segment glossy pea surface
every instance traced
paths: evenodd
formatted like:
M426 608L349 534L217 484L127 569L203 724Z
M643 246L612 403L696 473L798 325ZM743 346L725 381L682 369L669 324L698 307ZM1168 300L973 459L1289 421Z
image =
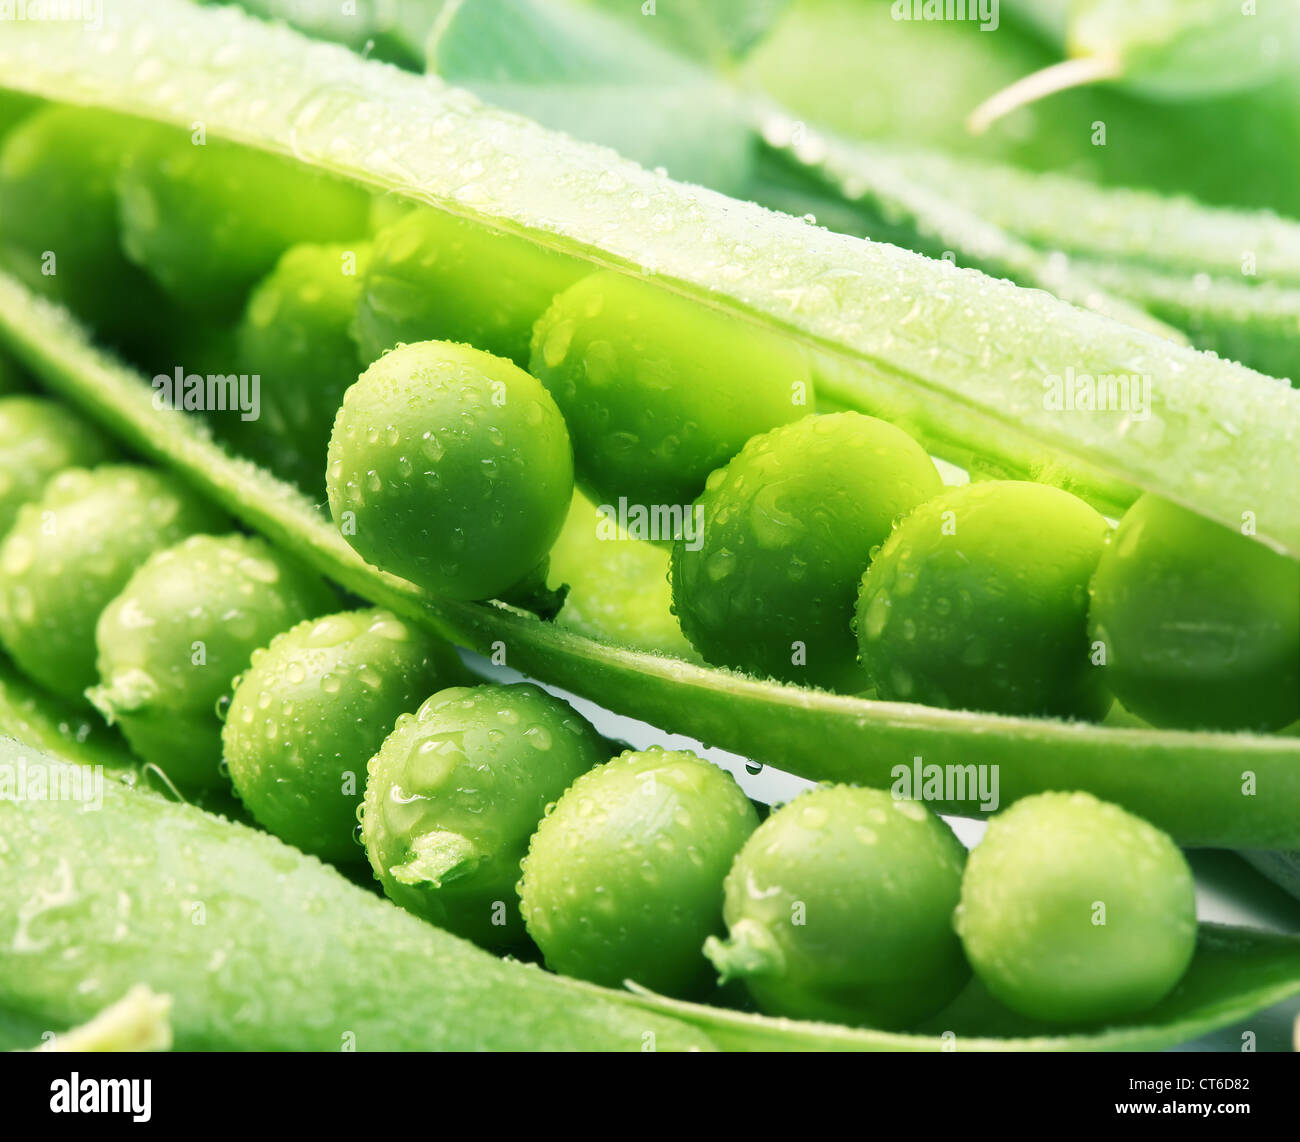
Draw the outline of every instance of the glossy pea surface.
M336 600L332 591L315 575L258 539L239 535L194 535L149 557L100 615L95 631L100 682L87 693L97 708L112 722L118 724L137 756L158 766L180 790L201 790L222 784L220 700L228 698L234 678L248 665L253 651L304 618L330 610Z
M753 438L727 466L711 475L696 507L702 534L674 543L671 570L674 607L687 637L709 662L786 680L851 691L866 688L851 627L859 584L874 551L888 536L895 519L941 491L940 477L926 452L902 431L876 418L850 412L809 417Z
M52 691L72 700L84 702L84 690L96 682L95 629L101 612L148 556L196 531L226 527L225 519L165 473L129 465L103 465L93 470L69 469L51 479L39 498L21 507L10 531L0 546L0 638L7 652L26 673Z
M542 822L529 845L519 890L526 927L553 971L615 987L630 979L665 994L696 995L708 986L711 972L701 950L706 939L721 932L723 883L735 855L759 823L755 809L729 774L687 751L651 750L625 753L577 779Z
M54 401L38 396L12 395L0 397L0 536L9 530L21 505L37 498L50 479L64 469L74 467L90 468L114 458L118 451L111 441L73 411Z
M344 537L368 562L429 589L433 594L461 599L487 599L506 591L539 566L564 524L573 491L572 454L568 434L555 403L538 381L509 362L466 345L422 341L396 349L373 363L347 392L336 418L328 453L327 488L333 518Z
M1105 548L1092 581L1091 634L1106 648L1105 678L1125 708L1158 726L1239 730L1277 730L1300 717L1300 564L1268 549L1263 544L1159 498L1145 494L1128 510Z
M773 813L745 843L726 879L725 914L729 937L709 940L705 951L724 979L741 979L764 1013L898 1030L941 1010L964 986L970 973L951 921L960 896L966 850L946 824L918 802L896 799L880 790L833 786L809 791Z
M882 699L1009 714L1096 717L1105 711L1097 668L1091 666L1087 636L1088 581L1100 557L1107 526L1104 518L1072 494L1046 485L1013 481L990 481L951 489L917 508L891 534L863 578L854 621L862 662Z
M546 809L574 780L610 755L605 740L564 701L529 683L448 688L430 697L415 714L401 717L370 764L361 831L371 866L389 898L410 911L483 945L498 947L519 945L525 935L515 890L521 860Z
M139 137L139 127L131 120L102 111L68 106L47 106L27 116L5 138L0 153L0 261L30 289L62 303L111 341L133 341L159 320L163 296L143 272L128 260L119 241L116 182L123 164Z
M323 489L327 447L335 415L347 388L355 382L363 367L350 331L369 254L368 244L305 244L291 247L252 292L237 329L237 348L242 371L260 376L260 417L238 425L244 450L315 496Z
M1018 1012L1041 1020L1097 1022L1133 1014L1153 1005L1175 986L1190 962L1196 942L1195 894L1191 873L1182 854L1166 834L1120 808L1083 793L1047 793L1023 799L995 818L967 862L956 926L975 974L995 997Z
M366 235L370 199L360 188L313 173L289 159L213 139L201 142L186 132L154 128L122 172L119 182L120 241L128 256L183 306L210 315L236 316L253 284L270 270L286 248L304 241L327 242Z
M410 211L381 198L376 212L393 220L374 236L374 257L365 276L354 332L366 363L400 344L434 339L464 342L527 367L532 326L554 297L582 274L584 265L519 237L464 221L441 211L421 207Z
M541 379L562 409L573 437L580 483L598 503L617 504L619 496L639 505L688 505L700 494L709 473L735 455L750 437L801 417L813 406L808 367L799 350L780 336L638 279L617 272L599 272L583 279L558 296L536 325L532 341L530 372Z
M465 674L453 649L442 640L412 627L388 611L370 609L310 618L275 636L267 647L253 652L250 666L237 679L222 732L223 757L236 793L261 826L304 851L336 863L360 861L363 855L355 840L358 807L364 793L367 765L400 715L413 711L430 694Z

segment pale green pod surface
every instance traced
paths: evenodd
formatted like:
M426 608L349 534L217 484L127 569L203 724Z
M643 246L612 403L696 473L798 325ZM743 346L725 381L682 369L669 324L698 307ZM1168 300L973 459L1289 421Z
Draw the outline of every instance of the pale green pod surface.
M926 452L900 429L873 417L847 412L806 418L751 439L730 463L710 476L692 522L698 533L686 534L674 544L671 571L674 607L686 635L707 661L785 680L855 692L867 688L851 627L858 586L876 548L885 541L895 520L942 490L941 478Z
M223 756L236 793L261 826L300 849L337 864L364 859L356 840L357 810L364 793L367 765L400 715L414 711L428 695L465 675L452 646L382 610L368 609L307 619L275 637L268 647L253 652L251 666L237 678L222 733Z
M518 237L465 221L438 210L422 208L402 214L385 199L379 199L379 215L396 219L375 235L373 258L364 280L354 331L364 362L371 362L399 344L429 340L464 342L527 367L533 325L552 300L587 269L584 264Z
M444 597L477 600L499 596L538 568L564 525L573 492L572 455L568 432L554 401L537 380L508 361L465 345L422 341L394 350L373 363L347 392L335 421L328 452L327 487L332 516L342 535L365 560Z
M104 465L93 470L69 469L52 478L39 498L23 506L0 547L0 638L6 651L25 672L47 688L71 700L83 702L85 689L95 684L95 627L102 610L122 589L133 573L150 555L196 531L227 527L224 517L175 480L147 468L125 465Z
M165 299L142 271L128 261L119 240L116 179L141 131L134 121L99 110L54 105L27 116L5 138L0 153L0 263L34 291L64 304L109 340L133 343L158 321Z
M243 304L248 290L269 271L286 248L304 241L331 242L366 236L370 198L361 188L317 174L286 158L216 140L200 140L186 132L153 128L148 140L120 173L118 198L123 247L130 259L149 273L179 304L211 316L233 316Z
M670 996L701 994L710 984L709 964L701 951L706 938L722 933L723 882L737 853L758 824L756 810L729 773L685 751L650 750L625 753L577 779L542 822L529 846L519 890L525 924L550 968L562 974L616 987L629 980Z
M14 395L0 397L0 536L10 529L21 505L37 498L52 476L69 467L92 467L114 458L118 451L111 441L73 411L55 401L37 396Z
M118 725L137 756L158 766L179 790L200 791L221 785L221 720L217 704L229 695L234 678L249 664L253 651L302 619L331 610L338 600L322 580L258 539L239 535L195 535L149 557L100 615L95 631L100 683L86 694L109 722Z
M350 332L369 255L368 243L321 245L303 244L288 249L271 272L254 288L237 330L239 362L243 373L260 376L260 416L236 426L242 450L315 496L323 489L327 449L334 418L348 387L355 382L363 367Z
M576 778L610 756L604 738L565 702L529 683L447 688L429 698L413 716L402 716L369 765L361 833L372 868L390 899L410 911L487 947L515 947L525 938L515 890L521 861L546 810Z
M1195 893L1191 872L1183 855L1166 834L1118 807L1083 793L1045 793L1021 800L991 821L986 835L967 860L956 927L976 975L996 998L1020 1013L1042 1020L1091 1023L1125 1017L1151 1007L1174 987L1191 961L1196 941Z
M1076 497L1058 488L1028 482L994 481L954 488L918 507L896 528L863 577L854 621L862 660L882 699L1009 714L1099 717L1108 703L1100 688L1099 669L1091 665L1087 635L1088 582L1100 557L1107 528L1106 519Z
M1092 581L1091 636L1106 649L1105 680L1125 707L1157 726L1232 730L1276 730L1300 718L1300 564L1243 535L1159 498L1146 494L1128 510L1104 550Z
M704 949L724 980L741 979L764 1013L893 1029L905 1028L941 1010L962 990L970 973L953 926L967 852L950 828L923 805L871 789L829 785L809 792L774 812L747 841L726 879L725 913L728 939L710 938Z
M637 505L689 505L700 493L710 472L733 457L751 436L803 417L814 405L808 366L799 349L771 330L731 317L643 280L612 271L589 275L561 294L539 320L533 334L530 371L542 380L561 407L573 437L579 481L597 503L617 504L620 496Z

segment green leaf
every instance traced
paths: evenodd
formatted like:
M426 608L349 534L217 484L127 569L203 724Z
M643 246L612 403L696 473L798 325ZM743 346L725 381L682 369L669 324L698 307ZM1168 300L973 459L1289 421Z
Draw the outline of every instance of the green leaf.
M1117 728L1036 718L1014 718L867 700L768 682L670 657L611 646L506 607L437 601L412 585L365 564L302 494L248 462L225 454L194 417L153 406L152 390L141 377L93 347L66 312L31 294L9 276L0 275L0 336L49 387L80 406L145 455L171 467L248 526L304 559L353 593L418 621L459 643L540 679L618 711L813 780L842 781L888 788L917 755L934 765L988 765L999 775L1001 804L1047 789L1080 789L1125 806L1190 845L1259 848L1300 848L1300 738ZM974 801L936 802L939 810L975 817L982 811ZM1255 777L1248 796L1242 784L1245 771Z
M708 70L645 37L636 27L570 0L455 0L444 5L428 42L428 69L446 80L471 89L487 103L524 114L542 124L590 142L604 144L649 167L664 167L672 176L733 193L746 187L754 144L746 106L738 94Z

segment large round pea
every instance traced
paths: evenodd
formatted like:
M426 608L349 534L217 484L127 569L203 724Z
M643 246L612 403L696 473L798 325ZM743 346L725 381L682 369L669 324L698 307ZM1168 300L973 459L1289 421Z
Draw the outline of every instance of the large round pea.
M414 710L427 695L465 675L452 647L383 610L362 610L308 619L276 636L267 648L254 651L249 668L237 679L222 734L224 761L238 797L264 828L302 850L339 864L363 857L356 841L357 808L364 792L366 766L400 715Z
M52 478L39 499L24 505L0 548L0 640L9 654L26 673L54 692L74 701L84 701L84 690L96 682L94 630L102 609L119 593L137 567L154 552L196 531L224 527L224 517L160 472L128 465L105 465L94 470L70 469Z
M142 128L132 121L103 111L69 106L50 106L28 116L6 136L0 154L0 261L32 290L63 303L107 339L132 344L159 320L164 298L147 276L128 261L119 239L116 183L123 161L138 140Z
M360 292L360 279L370 254L367 244L346 245L301 245L290 248L253 291L238 328L238 349L242 372L260 376L260 416L237 426L242 451L266 463L278 474L318 495L323 486L328 444L334 418L347 388L355 382L362 368L350 330Z
M922 805L875 790L840 786L815 789L773 813L746 842L726 879L725 914L729 937L707 941L704 951L724 979L741 978L765 1013L894 1029L906 1027L942 1009L962 990L970 973L952 923L967 853L950 828Z
M526 367L533 324L555 295L572 283L585 269L584 265L519 237L467 222L439 210L421 208L399 215L375 235L373 259L365 276L354 329L365 362L370 362L399 344L428 340L462 341ZM399 208L384 206L391 216Z
M806 415L813 403L808 367L798 348L779 336L642 280L616 272L601 272L586 277L558 296L537 324L533 335L530 370L550 389L565 416L573 436L579 480L598 502L617 504L619 496L638 506L689 505L703 489L708 474L734 456L750 437Z
M229 694L235 676L248 665L253 651L269 642L274 635L305 618L329 610L337 602L333 593L316 575L285 558L260 539L236 535L195 535L148 558L104 610L95 631L100 681L87 695L110 722L117 724L138 756L158 766L179 789L200 790L221 784L221 724L217 702Z
M729 773L687 752L655 749L623 754L579 778L544 819L530 843L519 888L525 924L550 969L612 987L630 979L661 993L682 995L699 994L709 983L709 965L701 953L705 939L722 931L723 882L737 852L758 825L756 811Z
M1241 534L1153 496L1144 495L1128 510L1104 551L1092 580L1091 633L1106 649L1105 679L1125 708L1158 726L1274 730L1300 718L1300 565Z
M292 160L217 140L202 142L184 131L156 128L122 171L118 184L122 244L128 256L147 271L177 302L210 316L233 316L243 305L246 293L290 245L304 241L327 242L365 236L368 227L369 197L361 188L319 175Z
M14 395L0 397L0 536L11 527L21 505L36 498L54 475L69 467L92 467L112 459L117 453L115 446L94 427L71 410L55 401L36 396Z
M851 627L858 587L875 548L884 542L895 519L942 490L939 474L926 452L901 430L870 416L847 412L806 418L751 439L729 464L711 475L695 509L700 534L685 535L674 544L671 573L674 606L688 639L711 662L786 680L845 690L866 688Z
M550 396L535 379L507 361L465 345L423 341L396 349L372 364L346 394L334 426L328 453L327 488L333 519L346 539L367 561L446 597L484 600L503 593L538 567L563 526L573 491L572 451L563 419Z
M547 808L578 777L609 756L608 746L592 726L565 702L530 684L452 687L430 697L413 716L403 716L370 763L361 832L372 868L389 898L410 911L486 946L515 946L525 936L514 889L528 842Z
M1101 1021L1124 1017L1151 1006L1175 986L1190 962L1196 942L1195 892L1191 873L1181 852L1164 833L1120 808L1083 793L1047 793L1023 799L992 820L986 834L968 859L956 927L975 973L994 996L1021 1014L1049 1021Z
M1075 496L1054 487L1026 482L996 481L955 488L916 508L892 533L863 578L854 621L863 663L881 698L1009 714L1096 717L1104 712L1105 703L1087 641L1087 584L1100 556L1107 527L1105 519Z

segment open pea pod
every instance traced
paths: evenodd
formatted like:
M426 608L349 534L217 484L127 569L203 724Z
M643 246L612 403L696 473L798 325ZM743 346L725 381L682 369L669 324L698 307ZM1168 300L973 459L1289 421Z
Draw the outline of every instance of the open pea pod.
M900 1034L764 1017L597 987L496 958L347 881L341 874L266 834L109 782L91 811L85 797L0 803L0 1042L12 1045L83 1022L142 984L170 1000L175 1045L183 1049L413 1050L1027 1050L1159 1049L1232 1024L1300 992L1300 939L1204 925L1194 961L1174 992L1148 1013L1119 1025L1084 1030L1028 1025L978 999L957 1002L929 1034ZM0 767L24 765L51 786L75 779L70 767L0 737Z
M890 247L839 235L648 172L598 147L572 142L427 77L412 76L229 9L200 8L180 0L122 0L104 12L104 27L92 34L69 22L18 22L0 39L0 83L18 90L187 126L202 121L209 135L284 154L348 179L424 202L600 264L653 275L666 287L778 329L862 374L859 405L891 412L943 455L986 457L1009 473L1054 478L1104 503L1148 489L1229 526L1252 512L1262 541L1300 556L1300 504L1289 471L1300 435L1300 401L1287 385L1033 292ZM1076 374L1151 376L1151 414L1140 422L1121 409L1078 417L1044 406L1044 380L1071 367Z
M92 345L66 311L35 297L11 277L0 274L0 336L50 388L72 400L143 453L175 469L189 484L213 498L242 522L302 557L350 591L434 629L454 641L615 710L757 759L806 778L887 786L920 755L927 764L996 766L1003 805L1029 793L1076 788L1124 805L1187 844L1245 848L1300 848L1300 738L1117 728L1039 718L1015 718L874 701L768 682L670 657L615 647L499 605L447 602L365 563L299 491L218 447L198 421L178 411L154 408L153 391L143 378ZM978 799L936 803L936 809L980 816Z

